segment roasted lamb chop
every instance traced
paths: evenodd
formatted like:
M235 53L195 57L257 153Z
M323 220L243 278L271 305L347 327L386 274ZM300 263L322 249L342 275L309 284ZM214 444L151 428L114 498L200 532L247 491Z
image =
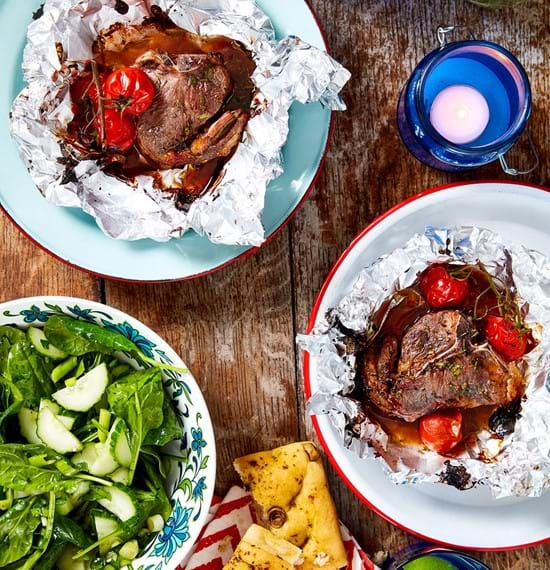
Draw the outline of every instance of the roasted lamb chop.
M362 359L362 377L369 401L384 415L412 422L437 410L449 408L473 408L486 405L504 405L521 396L524 389L524 378L516 362L506 363L486 342L478 343L479 333L469 318L456 309L426 313L407 328L400 342L395 336L389 335L371 344Z
M214 54L180 55L172 57L160 52L149 51L136 61L136 65L144 70L155 83L157 95L151 107L143 114L139 116L136 124L137 144L143 154L163 168L179 167L188 164L197 166L217 158L227 157L233 152L240 141L248 119L248 114L241 110L227 111L201 132L202 128L221 110L232 90L232 83L221 56Z

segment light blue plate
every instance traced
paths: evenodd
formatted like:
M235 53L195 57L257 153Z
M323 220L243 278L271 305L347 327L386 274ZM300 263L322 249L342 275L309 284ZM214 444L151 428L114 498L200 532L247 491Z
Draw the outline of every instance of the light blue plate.
M21 63L27 28L33 12L40 6L42 0L0 0L0 36L2 43L0 54L0 117L0 201L6 213L28 237L57 258L81 269L104 277L135 281L158 281L188 279L219 269L255 249L246 247L214 245L205 238L190 232L178 240L162 243L146 240L131 242L113 240L104 235L91 217L79 210L57 207L47 202L37 190L20 158L15 144L8 131L8 116L12 102L23 86ZM326 149L330 131L331 113L317 104L302 105L297 103L292 106L290 117L290 135L284 150L284 174L270 185L267 193L263 221L267 236L272 236L291 216L301 204L312 186ZM325 48L323 37L313 14L304 0L258 0L258 5L270 16L279 37L293 34L318 47Z

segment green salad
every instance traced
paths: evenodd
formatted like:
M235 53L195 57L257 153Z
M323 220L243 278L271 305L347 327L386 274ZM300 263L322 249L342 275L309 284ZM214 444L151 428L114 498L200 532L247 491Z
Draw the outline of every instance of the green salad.
M89 322L66 316L52 315L43 328L30 327L25 331L13 326L0 326L0 568L19 569L116 569L128 564L164 525L171 513L171 505L165 489L166 459L160 448L183 435L171 398L164 391L160 367L170 368L144 355L135 344L122 335ZM125 361L124 355L152 366L137 370Z

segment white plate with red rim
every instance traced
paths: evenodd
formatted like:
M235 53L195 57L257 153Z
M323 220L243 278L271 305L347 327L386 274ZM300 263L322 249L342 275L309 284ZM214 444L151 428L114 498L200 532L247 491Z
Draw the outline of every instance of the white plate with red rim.
M333 466L352 491L370 508L395 525L424 539L454 547L476 550L505 550L522 548L550 541L550 491L537 498L519 498L493 499L489 489L482 487L467 491L460 491L443 484L394 485L385 474L380 463L374 460L362 460L343 446L337 433L327 416L313 416L313 421L318 437ZM404 201L374 221L356 238L335 264L326 280L316 301L308 325L308 333L322 320L327 310L335 306L343 296L349 292L359 271L379 257L401 246L416 233L422 233L427 225L438 227L473 225L490 229L498 233L511 243L518 243L541 252L550 257L550 189L527 184L501 181L450 184L432 189ZM317 390L316 361L305 352L304 361L305 388L308 399Z

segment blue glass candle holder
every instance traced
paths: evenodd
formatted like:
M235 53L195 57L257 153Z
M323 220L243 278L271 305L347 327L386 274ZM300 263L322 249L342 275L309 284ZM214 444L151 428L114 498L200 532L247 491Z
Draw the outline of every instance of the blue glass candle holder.
M440 48L428 53L416 68L402 91L398 105L397 120L401 138L408 149L418 160L433 168L446 171L459 171L479 167L499 159L505 171L510 174L522 174L534 170L539 162L534 149L535 165L528 170L519 171L509 167L505 158L506 152L514 145L525 129L531 114L532 104L531 90L527 74L515 56L501 46L489 41L471 39L446 43L446 34L455 28L439 28ZM455 85L466 85L480 92L487 102L490 114L489 122L480 136L471 142L463 144L455 144L446 139L432 126L429 116L433 101L442 90Z
M408 565L421 567L420 561L427 561L435 559L439 561L454 570L490 570L487 566L478 560L467 554L432 545L424 542L420 542L407 548L400 552L383 566L384 570L406 570Z

